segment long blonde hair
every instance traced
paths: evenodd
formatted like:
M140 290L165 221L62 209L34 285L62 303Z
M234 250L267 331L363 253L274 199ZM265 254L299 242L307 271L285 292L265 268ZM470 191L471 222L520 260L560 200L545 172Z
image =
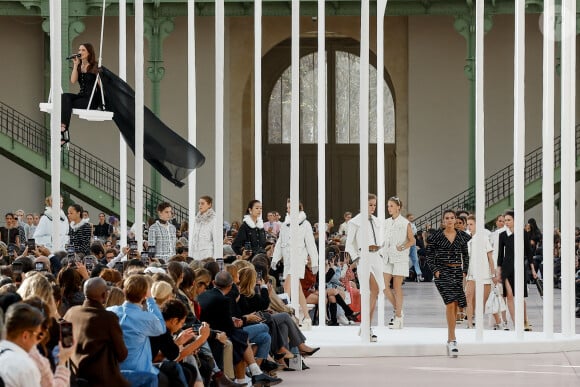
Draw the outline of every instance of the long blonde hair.
M251 267L247 267L239 270L238 274L240 281L238 286L240 294L241 294L247 297L251 297L255 295L255 291L257 272Z
M58 318L56 303L54 298L52 285L45 276L39 273L25 278L16 292L24 299L35 297L39 298L47 305L50 312L50 317Z

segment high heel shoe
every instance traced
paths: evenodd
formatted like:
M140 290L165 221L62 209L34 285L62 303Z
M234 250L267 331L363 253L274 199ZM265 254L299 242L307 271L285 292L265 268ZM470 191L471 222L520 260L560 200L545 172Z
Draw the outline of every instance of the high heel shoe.
M320 347L315 347L308 351L300 350L300 354L304 357L308 357L311 356L320 350Z
M345 317L350 321L355 322L357 321L359 316L362 313L360 312L354 312L350 315Z

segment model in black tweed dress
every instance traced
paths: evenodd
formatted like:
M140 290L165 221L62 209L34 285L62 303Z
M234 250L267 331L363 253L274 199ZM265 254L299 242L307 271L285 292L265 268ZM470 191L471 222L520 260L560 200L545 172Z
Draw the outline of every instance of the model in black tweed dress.
M458 352L455 334L457 308L467 306L463 285L463 281L467 273L469 265L469 259L467 243L471 237L464 232L455 229L456 216L454 211L446 210L443 214L443 228L436 231L429 237L426 252L427 263L434 274L435 284L446 306L446 315L448 330L448 336L447 349L450 356L457 357Z

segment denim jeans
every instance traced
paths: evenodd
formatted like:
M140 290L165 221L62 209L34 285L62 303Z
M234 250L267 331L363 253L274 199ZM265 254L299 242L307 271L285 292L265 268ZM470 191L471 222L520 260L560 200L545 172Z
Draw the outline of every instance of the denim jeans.
M419 261L417 253L417 249L416 245L412 245L414 246L411 246L409 252L409 256L415 272L417 276L421 276L422 272L420 268Z
M258 345L257 353L255 357L261 359L267 359L270 350L271 342L271 337L269 333L269 329L267 325L262 323L243 326L243 330L248 334L249 341Z

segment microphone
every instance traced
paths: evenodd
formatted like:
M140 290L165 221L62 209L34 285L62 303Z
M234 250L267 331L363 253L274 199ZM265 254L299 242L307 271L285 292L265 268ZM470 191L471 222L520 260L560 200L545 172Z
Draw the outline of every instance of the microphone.
M66 58L66 60L70 60L76 58L80 58L81 56L81 54L80 54L76 53L78 54L74 54Z

